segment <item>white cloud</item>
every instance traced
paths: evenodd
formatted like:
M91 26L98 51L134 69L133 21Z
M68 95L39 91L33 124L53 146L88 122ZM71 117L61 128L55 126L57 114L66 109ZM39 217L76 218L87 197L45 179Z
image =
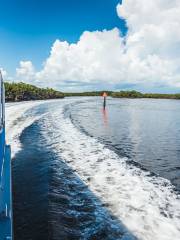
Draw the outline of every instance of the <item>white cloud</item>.
M120 37L118 29L114 29L110 31L97 32L84 32L81 37L79 41L75 44L70 44L66 42L62 42L58 40L56 40L52 47L50 56L45 62L43 70L37 74L37 78L41 80L46 79L48 82L49 76L53 84L57 82L70 84L79 84L77 83L94 84L99 83L99 81L106 82L112 81L113 82L118 81L121 71L119 67L121 62L120 57L123 53L123 47L122 40Z
M36 72L31 61L24 62L20 62L20 66L17 70L17 75L20 79L42 85L66 89L79 89L81 85L85 87L103 85L114 86L118 84L135 84L139 85L180 87L180 1L176 0L125 0L117 6L117 10L119 17L124 18L128 28L128 33L124 38L120 31L116 28L109 30L91 32L85 31L81 36L79 41L75 44L71 44L57 40L53 44L50 55L46 60L41 71Z
M34 82L36 73L33 65L31 61L21 61L20 63L20 67L16 69L17 76L18 78L23 80L27 82Z
M7 72L2 68L0 68L1 73L3 78L7 76Z

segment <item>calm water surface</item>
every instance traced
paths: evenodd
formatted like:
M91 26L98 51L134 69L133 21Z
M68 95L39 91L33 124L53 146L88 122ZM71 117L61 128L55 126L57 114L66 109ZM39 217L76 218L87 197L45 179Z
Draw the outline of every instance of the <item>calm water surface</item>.
M71 115L73 123L90 135L95 137L117 152L120 156L124 156L137 163L142 167L152 172L170 180L180 191L180 102L176 100L165 100L143 99L109 99L106 111L101 108L101 102L97 100L88 101L75 105L71 109Z

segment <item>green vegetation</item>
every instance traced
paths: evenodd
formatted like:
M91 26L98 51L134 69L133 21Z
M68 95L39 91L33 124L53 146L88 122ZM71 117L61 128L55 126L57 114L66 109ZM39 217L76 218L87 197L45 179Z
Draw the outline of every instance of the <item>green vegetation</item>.
M143 93L139 92L132 90L134 91L127 91L113 92L111 96L115 98L148 98L165 99L180 99L180 93L174 94L168 94L152 93Z
M22 83L11 83L5 82L6 101L22 101L35 100L54 99L66 97L77 96L100 96L102 95L104 91L79 92L80 93L63 93L55 90L51 88L40 88L33 85ZM107 95L115 98L147 98L166 99L180 99L180 93L174 94L170 94L148 93L143 93L133 90L131 91L121 91L117 92L109 91L105 91Z
M67 97L78 96L101 96L104 92L105 91L93 91L89 92L81 92L77 93L79 92L75 93L65 93L63 94ZM107 96L111 96L113 92L111 91L106 91L106 93L109 95Z
M100 96L105 92L110 96L116 98L148 98L165 99L180 99L180 93L174 94L169 94L151 93L143 93L133 90L131 91L122 91L118 92L108 91L94 91L90 92L74 93L65 93L63 94L67 97L72 96Z
M112 93L112 97L121 98L143 98L143 94L140 92L134 91L135 90L131 91L126 91L114 92Z
M5 87L6 101L19 101L38 100L50 99L63 98L64 96L65 95L61 92L49 88L43 89L45 88L39 88L35 86L28 84L22 83L11 83L5 82Z

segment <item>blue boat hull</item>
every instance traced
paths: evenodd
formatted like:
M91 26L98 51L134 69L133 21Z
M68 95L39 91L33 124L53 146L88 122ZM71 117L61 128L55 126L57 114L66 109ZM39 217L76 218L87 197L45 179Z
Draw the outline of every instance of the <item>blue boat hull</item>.
M1 173L0 193L0 239L13 239L12 222L12 202L11 175L11 153L10 148L9 146L5 146L5 151L4 156L3 167Z
M1 72L0 70L0 240L8 240L13 239L12 222L12 192L11 185L12 187L11 180L11 153L10 146L6 146L5 135L5 91Z

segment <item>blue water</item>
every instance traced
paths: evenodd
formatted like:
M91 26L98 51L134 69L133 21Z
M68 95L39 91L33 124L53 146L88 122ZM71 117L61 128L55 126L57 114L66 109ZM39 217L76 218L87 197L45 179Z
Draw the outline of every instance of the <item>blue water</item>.
M164 100L142 99L109 99L106 111L101 108L102 103L98 100L87 101L73 106L71 110L71 115L73 123L90 135L97 138L115 151L121 156L128 157L129 160L139 164L142 167L152 172L170 180L175 185L178 190L180 190L180 102L175 100Z
M102 110L102 98L70 98L62 100L41 102L34 104L25 103L9 106L7 117L9 117L8 134L14 152L13 163L13 172L14 226L15 240L31 239L35 240L48 239L110 239L158 239L163 240L180 239L180 160L179 156L180 150L180 127L179 123L180 117L180 102L175 100L129 99L113 99L109 98L106 111Z

